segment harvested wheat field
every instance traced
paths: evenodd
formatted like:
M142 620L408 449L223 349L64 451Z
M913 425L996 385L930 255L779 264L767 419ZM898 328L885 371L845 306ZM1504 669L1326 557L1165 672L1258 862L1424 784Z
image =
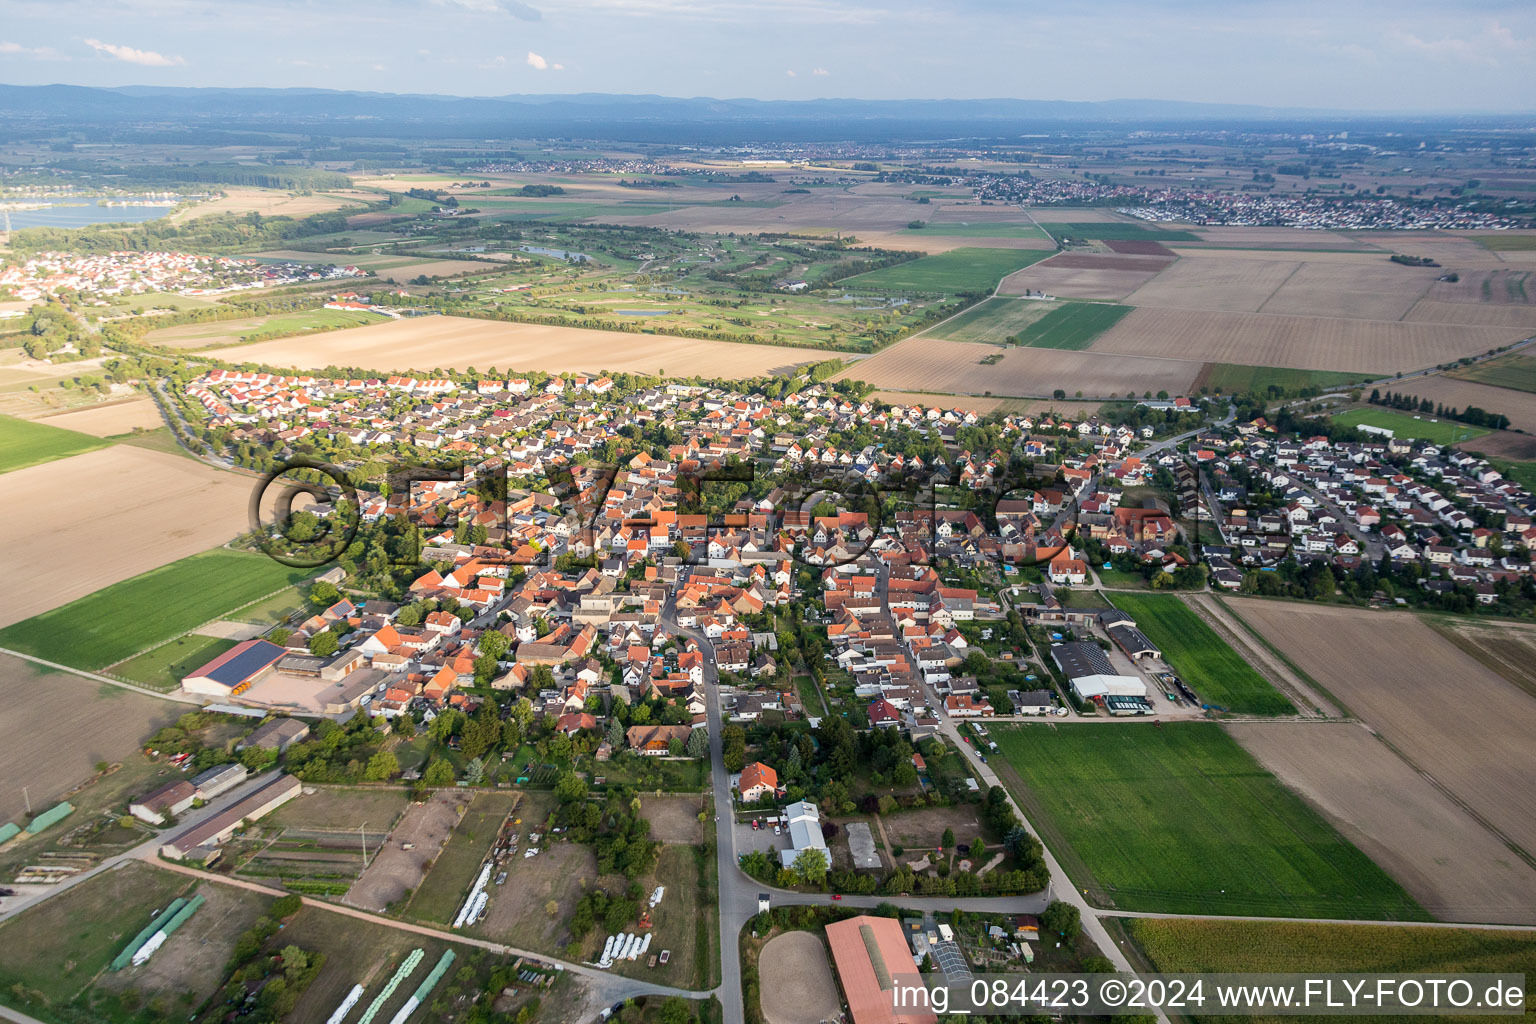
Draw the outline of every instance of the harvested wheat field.
M1260 308L1259 312L1322 317L1341 317L1371 320L1398 320L1418 301L1442 270L1435 268L1402 266L1382 258L1372 263L1338 263L1304 262Z
M908 407L916 406L935 407L945 410L957 409L971 411L984 415L995 412L1017 415L1035 415L1048 412L1058 414L1074 421L1094 415L1102 408L1103 403L1091 401L1058 401L1051 399L1034 399L961 395L887 390L874 392L868 397L872 401Z
M1536 436L1509 431L1496 431L1453 445L1454 447L1487 457L1523 461L1536 460Z
M93 682L65 672L44 672L22 659L0 654L0 702L7 709L0 722L0 823L22 819L26 803L21 789L26 786L34 810L47 807L56 798L93 775L96 762L115 763L135 754L143 740L187 710L184 705Z
M1337 829L1397 880L1426 909L1442 920L1484 923L1536 923L1536 871L1366 729L1352 722L1233 723L1226 729L1271 772L1321 810Z
M1438 375L1404 381L1400 391L1416 396L1428 398L1439 404L1460 410L1472 405L1491 412L1507 415L1514 430L1536 432L1536 393L1494 386Z
M1429 624L1485 665L1536 698L1536 625L1508 622L1488 622L1465 617L1447 617L1430 620Z
M153 400L147 397L138 397L128 400L99 404L60 414L37 418L39 422L100 437L129 433L136 427L148 430L165 426L165 421Z
M172 222L180 222L211 214L244 214L254 212L267 216L286 216L298 218L380 200L379 194L364 191L342 190L304 195L274 189L226 187L222 196L175 213L171 217Z
M762 1013L768 1024L813 1024L839 1017L840 1001L829 963L827 950L819 933L815 931L788 931L774 937L761 949L759 964Z
M1349 372L1386 373L1416 369L1478 354L1519 339L1520 332L1490 328L1333 318L1323 318L1141 307L1132 311L1093 343L1088 352Z
M1353 236L1362 246L1374 245L1390 252L1414 256L1424 256L1434 259L1446 267L1497 267L1504 262L1501 257L1506 254L1490 252L1472 237L1439 232L1407 232L1382 231L1357 233Z
M1536 304L1536 272L1516 269L1457 271L1458 281L1434 281L1426 294L1427 299L1446 302L1526 306Z
M1199 227L1194 229L1204 242L1214 245L1237 246L1251 246L1257 249L1271 247L1278 249L1335 249L1340 250L1370 248L1375 246L1363 243L1357 238L1326 231L1316 231L1297 228L1231 226Z
M20 512L0 520L0 541L13 582L0 602L0 627L59 606L121 580L224 543L247 529L247 505L255 479L214 469L186 457L121 444L0 475L0 503Z
M1149 281L1164 267L1168 265L1167 261L1144 257L1116 256L1068 253L1056 256L1007 276L999 283L998 292L1004 295L1024 294L1029 291L1040 291L1061 297L1118 301Z
M1414 305L1402 319L1408 322L1428 322L1508 328L1529 334L1536 330L1536 305L1486 304L1467 302L1452 302L1424 299Z
M1295 260L1317 263L1340 264L1374 264L1387 259L1389 254L1381 251L1337 250L1314 250L1295 248L1201 248L1188 243L1174 242L1169 244L1172 251L1180 257L1199 257L1244 260L1276 261Z
M1230 259L1224 255L1184 257L1134 292L1125 300L1129 305L1242 312L1256 312L1301 265L1298 261Z
M1003 249L1038 250L1054 249L1054 244L1042 238L974 237L946 236L943 232L944 225L931 225L920 232L905 229L894 231L864 231L859 233L860 243L881 249L918 251L933 255L955 249L980 247Z
M1007 350L998 364L985 365L978 362L978 345L916 337L901 342L845 370L839 378L863 380L877 387L1020 397L1048 396L1060 388L1069 398L1079 393L1093 400L1149 390L1185 394L1202 364L1183 360L1094 355L1092 351L1028 348Z
M1415 614L1253 599L1232 600L1228 606L1380 735L1413 766L1428 775L1461 806L1504 839L1536 854L1536 770L1536 700L1445 639Z
M538 370L550 372L616 371L731 378L743 378L764 375L839 355L825 350L733 343L444 316L432 316L211 351L210 357L313 369L335 366L367 368L381 372L427 371L436 368L498 367L507 370Z

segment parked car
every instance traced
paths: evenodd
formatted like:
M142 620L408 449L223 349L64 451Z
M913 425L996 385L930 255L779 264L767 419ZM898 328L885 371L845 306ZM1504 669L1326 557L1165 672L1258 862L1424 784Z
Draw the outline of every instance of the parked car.
M774 833L776 836L782 834L782 827L779 825L774 825Z
M831 899L836 901L840 901L843 897L839 894L832 894Z

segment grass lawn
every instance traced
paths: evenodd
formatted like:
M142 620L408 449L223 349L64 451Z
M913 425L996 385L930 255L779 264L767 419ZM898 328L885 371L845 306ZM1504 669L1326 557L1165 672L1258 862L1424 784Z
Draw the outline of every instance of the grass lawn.
M1334 371L1323 371L1224 363L1215 363L1206 365L1196 383L1214 392L1230 395L1252 392L1266 394L1271 387L1278 388L1282 394L1293 394L1305 389L1325 390L1344 386L1366 379L1375 379L1372 375Z
M973 248L968 247L933 255L848 278L843 283L852 289L876 289L933 292L966 293L991 292L1002 278L1054 254L1045 250L1020 250Z
M1000 296L983 301L926 332L925 337L946 340L999 345L1056 309L1055 303Z
M1505 234L1483 235L1473 236L1475 240L1487 249L1495 251L1527 251L1536 250L1536 234Z
M1103 303L1071 302L1060 305L1044 317L1025 328L1019 335L1020 344L1026 347L1076 350L1087 349L1098 336L1113 326L1131 310L1131 306Z
M1352 426L1369 425L1392 430L1396 437L1421 439L1436 444L1446 444L1473 439L1488 434L1488 430L1449 420L1417 416L1392 410L1371 407L1356 409L1332 416L1334 422Z
M1536 358L1522 354L1516 353L1501 356L1446 372L1446 376L1527 392L1536 392Z
M1101 565L1093 567L1102 585L1109 588L1148 589L1149 584L1146 578L1139 573L1102 568Z
M170 691L179 686L182 678L236 645L236 641L218 638L188 635L124 662L116 667L115 674L161 691Z
M1199 242L1199 236L1188 231L1168 229L1157 226L1118 222L1042 222L1041 226L1054 237L1067 237L1083 239Z
M1117 594L1112 598L1115 605L1135 617L1139 629L1161 648L1164 658L1203 700L1239 714L1274 715L1294 714L1296 709L1177 596L1166 594Z
M16 470L108 446L109 441L72 430L0 415L0 473Z
M1165 725L995 725L990 732L1008 762L1003 776L1077 885L1103 904L1126 910L1266 916L1423 920L1429 916L1384 872L1278 781L1215 722Z
M293 585L309 577L314 570L289 568L259 554L232 551L220 548L194 555L110 586L78 600L0 630L0 646L85 669L96 669L117 663L158 642L169 640L284 586Z
M276 625L284 622L295 612L311 613L323 610L311 605L307 599L305 588L298 587L283 591L242 609L233 617L236 621L265 625Z

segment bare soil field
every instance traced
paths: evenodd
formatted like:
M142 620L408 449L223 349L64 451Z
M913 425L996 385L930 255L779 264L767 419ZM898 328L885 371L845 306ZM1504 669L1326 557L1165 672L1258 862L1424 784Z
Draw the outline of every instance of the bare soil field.
M186 706L86 680L72 674L42 669L22 659L0 654L0 704L7 710L0 718L0 823L25 820L24 786L35 810L48 807L56 798L94 775L97 761L115 763L134 756L143 740L187 710Z
M1200 247L1187 243L1173 242L1168 245L1178 257L1220 257L1225 259L1273 261L1280 260L1303 260L1307 262L1335 264L1375 264L1387 258L1387 253L1374 250L1362 251L1358 249L1338 250L1320 250L1297 247L1250 248Z
M211 214L257 212L265 216L289 216L298 218L377 200L379 195L367 192L347 190L302 195L280 190L254 188L226 187L225 195L173 214L171 220L178 223Z
M1010 274L999 283L998 292L1003 295L1022 294L1028 291L1041 291L1058 297L1119 301L1151 279L1165 264L1160 261L1147 261L1146 269L1089 269L1058 264L1059 256ZM1078 254L1077 259L1087 258Z
M488 886L490 896L485 915L472 931L487 938L525 949L553 953L569 938L567 923L581 895L598 877L595 854L590 847L570 842L556 842L542 849L538 855L528 859L520 852L511 857L506 884ZM545 905L552 900L557 903L556 913L549 914ZM527 831L525 824L524 831L524 849Z
M1326 231L1315 231L1297 228L1218 226L1214 227L1197 227L1193 229L1206 243L1226 245L1250 245L1254 247L1336 249L1367 248L1357 238Z
M360 908L380 912L419 887L430 866L448 840L471 800L471 795L438 789L425 803L412 803L381 845L373 860L347 892L343 902Z
M1446 302L1528 306L1536 303L1536 274L1526 270L1510 269L1490 269L1458 272L1458 280L1454 282L1435 280L1426 294L1427 299Z
M1502 622L1494 623L1459 617L1428 620L1430 625L1479 661L1529 694L1536 698L1536 627L1522 623Z
M1527 851L1536 852L1536 790L1529 783L1536 774L1536 701L1431 629L1422 618L1407 612L1385 612L1250 599L1231 601L1228 606L1372 728L1413 766L1426 774L1477 820Z
M1221 254L1182 258L1132 293L1125 301L1130 305L1244 312L1256 312L1301 265L1297 261L1232 259Z
M1090 351L1026 348L1007 350L998 364L984 365L977 362L978 346L964 342L947 342L914 336L844 370L839 378L862 380L879 387L966 392L983 395L1048 396L1060 388L1070 397L1079 393L1093 400L1147 390L1184 394L1201 367L1201 362L1172 358L1145 358L1132 355L1099 356ZM1133 311L1125 320L1133 319L1139 311Z
M1402 319L1408 322L1430 322L1507 328L1523 330L1528 333L1536 328L1536 306L1507 304L1500 305L1465 302L1448 302L1424 298L1414 305Z
M1495 431L1453 446L1457 448L1489 457L1525 461L1536 459L1536 436L1509 431Z
M703 825L697 817L703 807L703 795L683 795L679 796L643 796L641 813L650 823L650 838L664 843L693 845L703 841Z
M165 422L153 400L147 397L139 397L128 400L99 404L55 415L37 418L39 422L100 437L129 433L137 426L147 430L165 426Z
M124 579L226 542L248 529L247 507L254 479L219 471L182 456L121 444L8 473L0 477L0 502L17 512L0 520L0 541L14 582L0 602L0 625L8 625L69 602Z
M1145 256L1156 256L1171 260L1175 258L1175 252L1156 241L1127 240L1106 240L1105 245L1116 253Z
M841 1004L830 966L827 949L819 933L814 931L788 931L774 937L763 947L759 956L760 998L762 1013L768 1024L813 1024L837 1018Z
M889 231L861 231L858 236L861 243L882 249L919 251L930 254L946 252L954 249L975 247L1028 250L1042 250L1055 248L1052 242L1039 238L963 237L943 235L944 225L931 225L920 233L905 230Z
M1404 382L1401 391L1420 397L1426 397L1449 408L1463 409L1473 406L1508 416L1514 429L1530 432L1536 431L1536 393L1500 387L1438 375L1433 375Z
M1398 320L1414 305L1443 270L1436 268L1401 266L1381 257L1377 262L1344 264L1306 262L1282 284L1259 311L1269 313L1324 317L1342 317L1372 320Z
M1226 729L1282 782L1319 808L1341 833L1392 875L1423 907L1442 920L1484 923L1531 923L1536 920L1536 869L1521 859L1369 731L1354 723L1275 722L1231 724Z
M939 847L945 829L952 829L957 843L969 843L981 834L981 824L973 804L947 807L915 809L881 816L881 828L876 829L877 837L882 831L892 844L905 848L904 858L909 860Z
M1171 253L1166 259L1143 255L1114 255L1068 252L1051 258L1040 265L1054 269L1123 270L1142 272L1157 272L1173 259Z
M1106 353L1241 364L1355 372L1384 373L1417 369L1484 352L1519 339L1519 332L1490 328L1248 313L1142 308L1133 310L1092 344L1085 354Z
M383 372L426 371L439 367L466 368L470 366L555 372L621 371L740 378L763 375L832 357L838 353L812 349L742 344L435 315L209 352L212 357L315 369L329 365L362 367Z
M1374 245L1390 252L1416 256L1426 256L1436 260L1446 267L1496 267L1502 264L1504 254L1489 252L1471 237L1439 232L1387 232L1359 232L1350 236L1362 245Z

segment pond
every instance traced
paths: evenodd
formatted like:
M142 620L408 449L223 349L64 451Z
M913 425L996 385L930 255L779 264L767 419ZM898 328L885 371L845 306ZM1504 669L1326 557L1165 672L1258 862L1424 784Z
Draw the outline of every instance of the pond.
M0 209L8 209L12 230L36 227L75 229L103 223L139 223L163 217L171 212L179 199L126 197L111 198L75 197L62 197L46 199L9 199L0 201ZM147 204L154 205L107 205L124 203Z

